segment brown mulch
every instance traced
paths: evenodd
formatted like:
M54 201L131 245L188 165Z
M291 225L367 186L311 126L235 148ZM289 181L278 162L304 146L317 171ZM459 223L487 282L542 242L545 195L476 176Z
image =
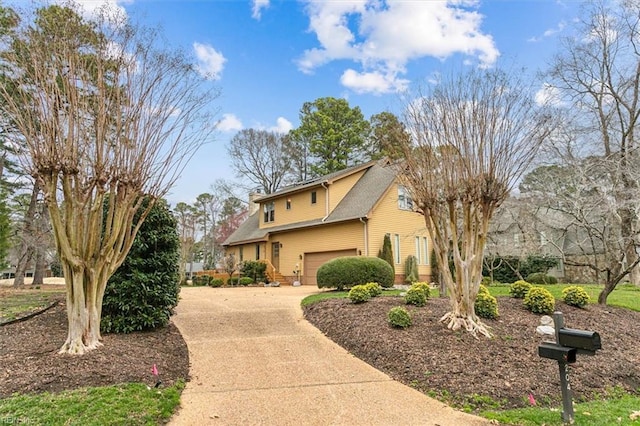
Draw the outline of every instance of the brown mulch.
M172 324L152 332L139 332L128 334L103 334L104 346L81 356L61 355L57 353L66 339L67 321L64 296L60 294L58 305L29 319L0 327L0 399L16 393L27 394L46 391L55 392L83 387L103 386L131 382L139 382L154 386L157 382L152 373L152 366L156 364L162 386L170 386L179 380L188 378L189 362L187 346L177 328Z
M477 340L466 332L449 330L439 320L449 309L449 299L430 299L426 307L421 308L405 305L400 297L380 297L363 304L353 304L347 299L331 299L307 306L304 310L306 318L327 336L356 356L401 382L458 406L470 405L474 409L490 408L495 401L503 408L522 407L530 405L528 394L532 394L538 405L561 405L560 381L557 361L539 358L536 348L544 339L535 332L542 316L525 310L520 299L498 298L499 318L495 320L483 320L492 328L494 339L481 337ZM606 306L590 305L585 309L578 309L557 301L555 309L564 313L565 327L597 331L601 335L602 349L594 356L578 354L576 363L570 365L569 376L575 400L588 399L604 394L616 386L632 393L640 393L640 312ZM406 306L412 315L413 325L405 330L392 328L387 322L387 313L393 306ZM493 402L486 402L487 395Z

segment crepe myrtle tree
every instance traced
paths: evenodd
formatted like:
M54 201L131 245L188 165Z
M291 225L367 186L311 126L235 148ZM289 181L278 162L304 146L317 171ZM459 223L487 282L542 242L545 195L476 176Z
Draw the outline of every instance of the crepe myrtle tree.
M101 346L100 323L103 296L108 279L123 262L142 223L157 199L161 198L173 184L186 163L213 131L210 103L218 94L197 71L184 54L163 47L156 31L137 27L124 16L106 8L89 19L77 12L76 5L69 3L20 12L21 20L0 54L12 77L11 83L0 87L3 112L12 120L17 130L12 143L27 147L21 162L42 189L52 224L56 246L66 282L66 302L68 317L68 335L59 353L82 354Z
M489 328L479 321L474 310L474 304L482 278L483 253L491 217L533 158L539 145L547 138L551 130L551 118L534 101L528 85L513 74L497 69L471 71L447 78L420 91L413 101L409 102L405 111L405 121L413 140L401 145L402 153L399 172L399 178L409 191L424 220L432 238L438 265L448 265L451 258L454 268L441 268L441 275L450 298L451 310L440 319L453 330L464 329L476 336L480 335L491 336Z

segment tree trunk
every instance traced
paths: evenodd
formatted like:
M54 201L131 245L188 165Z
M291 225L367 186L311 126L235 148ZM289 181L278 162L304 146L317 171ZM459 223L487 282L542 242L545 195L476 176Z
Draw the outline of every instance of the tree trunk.
M100 322L102 299L105 283L99 283L101 274L91 273L81 268L73 268L64 264L65 277L67 292L68 336L58 353L63 354L81 355L102 345L100 331Z
M24 286L24 278L27 267L33 256L33 244L29 243L33 236L33 224L36 213L37 200L40 189L38 184L34 183L29 205L25 215L20 244L18 250L19 254L13 287L20 287Z
M42 247L36 248L35 258L34 273L33 278L32 285L43 285L44 283L45 262L45 258Z

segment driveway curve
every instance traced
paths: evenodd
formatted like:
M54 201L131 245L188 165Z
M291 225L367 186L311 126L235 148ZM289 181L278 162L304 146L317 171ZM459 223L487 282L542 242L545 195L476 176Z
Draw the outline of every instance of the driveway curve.
M450 426L491 424L486 420L457 411L448 406L396 381L350 354L327 338L303 318L300 302L305 296L318 292L317 288L303 287L195 288L182 288L174 322L182 334L189 348L191 377L182 394L180 411L171 419L170 425L350 425L431 425Z

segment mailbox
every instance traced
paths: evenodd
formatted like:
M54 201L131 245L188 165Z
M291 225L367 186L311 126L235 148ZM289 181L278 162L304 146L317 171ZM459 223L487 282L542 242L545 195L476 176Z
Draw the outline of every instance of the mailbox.
M601 349L601 340L599 335L597 332L567 328L560 328L558 331L558 344L565 347L569 347L578 349L578 352L587 354L594 355L596 350Z
M577 349L569 347L562 346L551 343L541 343L538 347L538 353L540 357L551 359L564 363L575 363L576 359Z

